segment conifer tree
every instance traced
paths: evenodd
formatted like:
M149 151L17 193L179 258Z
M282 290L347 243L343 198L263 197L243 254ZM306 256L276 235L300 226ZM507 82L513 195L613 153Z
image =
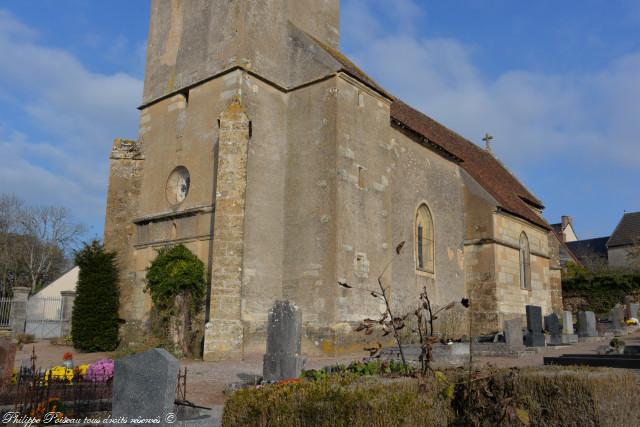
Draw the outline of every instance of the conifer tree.
M90 352L114 350L118 344L118 306L119 302L118 287L118 276L115 253L106 251L101 243L94 240L76 253L75 262L80 269L72 317L72 340L75 348L82 351Z

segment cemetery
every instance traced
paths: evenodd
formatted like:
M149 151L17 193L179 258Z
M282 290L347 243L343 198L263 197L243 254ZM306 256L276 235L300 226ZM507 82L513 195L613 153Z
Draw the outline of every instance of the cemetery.
M62 362L55 366L39 366L34 346L27 365L16 357L16 345L8 339L1 340L2 380L0 409L4 415L14 413L43 417L52 412L60 419L104 419L155 420L158 424L243 426L251 425L539 425L628 425L640 416L640 397L636 371L640 370L640 338L631 316L637 316L637 304L617 305L599 322L593 312L578 312L574 325L572 312L564 312L561 320L555 313L543 317L539 307L527 306L525 324L519 319L506 320L502 331L455 342L431 342L427 374L421 373L422 347L414 344L402 344L403 363L399 348L391 342L369 355L307 360L301 351L303 311L288 301L277 301L268 314L268 336L262 360L255 359L244 366L246 371L224 385L224 398L204 401L198 392L207 387L215 387L210 377L200 382L196 378L204 371L218 372L225 369L212 362L198 365L178 359L161 347L127 356L74 365L72 352L64 353ZM596 402L589 410L569 416L580 402Z

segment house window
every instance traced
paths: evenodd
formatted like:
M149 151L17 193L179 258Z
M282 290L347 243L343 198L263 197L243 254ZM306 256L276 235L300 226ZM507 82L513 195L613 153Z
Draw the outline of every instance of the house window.
M415 225L415 247L416 269L422 271L433 273L434 271L434 233L432 217L427 205L421 205L417 211Z
M520 237L519 248L520 246L519 252L520 280L520 284L522 289L530 289L531 282L530 259L530 250L528 238L524 232L522 232Z

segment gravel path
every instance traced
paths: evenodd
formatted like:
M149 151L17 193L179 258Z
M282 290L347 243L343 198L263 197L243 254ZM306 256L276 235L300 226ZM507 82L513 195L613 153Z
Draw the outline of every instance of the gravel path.
M262 374L262 354L247 354L244 360L238 360L218 362L208 362L185 360L181 360L181 366L188 368L188 374L187 399L198 405L218 408L224 404L225 398L224 391L226 384L245 381ZM548 347L540 352L517 358L511 357L475 357L474 362L480 364L490 364L499 368L514 367L539 366L543 364L543 356L559 356L563 354L594 353L600 345L606 345L611 338L603 338L597 342L581 342L572 346ZM16 354L16 366L20 366L22 361L28 361L34 346L38 357L37 366L42 367L48 367L61 363L63 354L67 351L73 352L75 364L94 362L110 355L106 353L77 353L71 347L63 346L54 346L47 342L40 342L26 345ZM305 369L316 369L335 364L342 363L347 364L353 360L360 360L366 355L362 352L354 355L333 358L327 357L309 357L305 365ZM640 331L623 338L627 345L640 345Z

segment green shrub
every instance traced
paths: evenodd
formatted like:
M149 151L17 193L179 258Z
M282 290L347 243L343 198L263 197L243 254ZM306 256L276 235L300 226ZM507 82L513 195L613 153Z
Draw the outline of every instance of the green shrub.
M640 295L640 274L635 273L611 271L607 270L594 273L583 271L574 272L570 277L563 279L562 284L563 298L582 298L587 301L587 305L579 308L581 309L594 311L598 313L605 313L618 303L622 303L625 295Z
M347 365L338 365L318 370L309 370L303 371L301 376L304 378L317 380L327 378L330 374L351 373L357 376L378 375L387 375L391 374L408 375L413 373L414 369L410 366L404 366L401 362L393 360L389 361L383 360L372 360L368 361L354 361Z
M105 250L102 244L96 241L85 245L82 250L76 253L75 262L80 268L72 316L72 329L71 334L74 347L79 350L88 352L105 351L113 351L118 345L118 274L116 264L116 254Z
M338 426L350 427L377 426L447 426L453 418L449 400L444 391L447 386L433 379L421 385L431 390L430 394L419 392L420 382L413 378L390 378L356 377L352 375L335 375L328 378L285 385L272 385L257 389L240 390L232 395L225 405L222 423L223 427L244 426L276 426L280 427L303 426L331 427Z
M203 262L187 248L183 244L158 250L157 256L148 268L146 275L147 285L146 290L150 292L153 304L154 332L159 338L166 339L175 345L183 355L192 355L194 348L194 342L201 334L192 326L204 322L194 322L194 318L199 314L206 289L205 270Z

